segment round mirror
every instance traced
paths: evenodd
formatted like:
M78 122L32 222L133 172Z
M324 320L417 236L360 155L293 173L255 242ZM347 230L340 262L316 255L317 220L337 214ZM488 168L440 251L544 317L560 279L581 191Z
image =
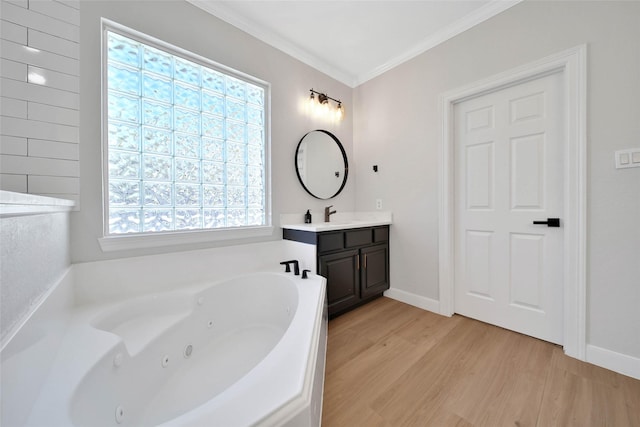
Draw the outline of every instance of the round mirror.
M319 199L330 199L338 195L345 186L348 173L348 165L346 153L342 145L336 136L326 130L315 130L306 134L300 141L297 147L295 158L295 163L297 175L304 189L312 196Z

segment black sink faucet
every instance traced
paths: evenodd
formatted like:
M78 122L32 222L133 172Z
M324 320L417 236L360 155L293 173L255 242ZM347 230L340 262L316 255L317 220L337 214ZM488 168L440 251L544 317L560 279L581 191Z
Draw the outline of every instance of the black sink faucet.
M330 211L330 208L334 207L331 205L327 207L325 207L324 212L324 221L326 222L330 222L330 217L331 215L336 213L336 210Z
M299 262L296 260L292 260L288 261L284 261L279 263L286 266L285 271L286 272L291 272L290 268L290 264L294 264L294 274L296 275L300 275Z

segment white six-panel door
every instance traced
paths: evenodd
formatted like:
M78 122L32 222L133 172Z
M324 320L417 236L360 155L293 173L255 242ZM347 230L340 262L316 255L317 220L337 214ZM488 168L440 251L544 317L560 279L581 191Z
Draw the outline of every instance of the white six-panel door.
M563 145L564 131L563 82L561 73L556 73L458 103L454 106L455 134L455 280L454 312L552 342L561 344L563 340L563 235L562 221L563 203ZM532 222L560 217L560 228L552 228Z

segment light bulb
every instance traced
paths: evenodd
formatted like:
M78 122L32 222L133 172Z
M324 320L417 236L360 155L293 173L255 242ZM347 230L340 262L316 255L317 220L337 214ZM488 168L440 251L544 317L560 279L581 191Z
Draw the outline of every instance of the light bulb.
M330 109L329 102L326 100L325 100L322 105L322 112L323 116L326 116L330 114Z
M307 107L310 113L313 113L315 108L315 97L312 91L311 93L307 103Z
M342 119L344 115L344 111L342 106L340 102L339 102L336 108L335 116L338 121L342 120Z

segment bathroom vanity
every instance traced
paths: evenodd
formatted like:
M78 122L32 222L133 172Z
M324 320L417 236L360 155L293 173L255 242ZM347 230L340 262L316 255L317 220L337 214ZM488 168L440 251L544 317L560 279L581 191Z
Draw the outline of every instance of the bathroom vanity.
M327 278L327 295L329 316L334 317L380 296L389 288L389 221L350 221L342 224L326 223L315 224L283 225L283 239L316 245L317 273Z
M307 213L304 219L308 222L313 218L325 222L299 223L302 219L298 214L281 214L280 220L284 239L314 245L316 267L310 267L327 279L327 296L329 317L334 317L382 295L389 287L389 228L392 216L390 212L335 212L331 205L324 207L324 215ZM349 167L345 150L338 138L329 131L319 129L306 133L298 144L295 155L295 169L301 185L307 193L316 199L328 200L337 196L346 185Z

